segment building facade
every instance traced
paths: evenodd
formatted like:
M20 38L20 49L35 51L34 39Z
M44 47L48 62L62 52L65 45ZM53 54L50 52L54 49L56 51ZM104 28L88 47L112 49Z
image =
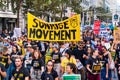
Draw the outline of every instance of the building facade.
M0 9L0 30L5 30L5 29L9 30L13 30L14 26L15 28L16 23L17 15L12 12L12 8L11 5L10 0L3 0L3 2L1 2L5 5L3 6L1 6Z
M111 0L112 4L111 2L111 7L112 17L112 21L115 27L116 26L118 25L118 22L120 22L120 4L119 0ZM118 19L114 19L114 15L118 14L116 15L118 15Z
M94 4L96 8L97 7L104 7L104 0L93 0L97 2Z

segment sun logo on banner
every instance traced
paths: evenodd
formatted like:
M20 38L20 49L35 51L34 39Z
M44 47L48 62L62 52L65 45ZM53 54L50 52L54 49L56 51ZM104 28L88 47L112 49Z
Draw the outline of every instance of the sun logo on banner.
M78 22L77 17L75 17L70 20L70 25L74 28L78 26Z

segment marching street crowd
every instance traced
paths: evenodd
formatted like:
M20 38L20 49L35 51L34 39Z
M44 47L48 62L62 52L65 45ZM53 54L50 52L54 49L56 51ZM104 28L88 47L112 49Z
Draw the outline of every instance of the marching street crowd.
M120 43L116 42L115 42L111 31L111 37L105 38L107 37L102 37L93 33L93 31L83 31L81 41L75 42L77 41L70 42L64 41L66 42L57 42L43 41L39 41L31 40L27 39L27 35L23 33L21 37L12 37L12 34L6 31L7 32L3 31L0 33L0 80L63 80L63 76L66 75L71 75L80 74L81 76L81 80L112 80L113 76L118 78L118 80L120 80ZM113 71L114 75L111 75ZM118 73L117 74L117 75L114 74Z

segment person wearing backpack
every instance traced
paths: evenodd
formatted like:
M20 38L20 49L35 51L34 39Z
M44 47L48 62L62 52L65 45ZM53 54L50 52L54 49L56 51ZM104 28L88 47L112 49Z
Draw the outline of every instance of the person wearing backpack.
M57 72L53 69L54 66L52 65L54 65L52 61L53 60L50 60L47 62L46 69L42 74L41 76L41 80L58 80L58 76Z

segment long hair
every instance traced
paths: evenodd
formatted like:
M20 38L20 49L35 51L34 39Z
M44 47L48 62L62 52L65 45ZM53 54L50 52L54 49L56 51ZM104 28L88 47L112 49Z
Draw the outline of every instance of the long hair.
M70 59L72 54L72 51L69 49L68 49L64 52L69 55L69 58L67 59Z
M104 48L107 52L108 49L104 46L101 47Z
M12 46L16 48L16 52L20 51L19 50L17 45L14 45Z
M71 67L69 68L73 70L71 71L75 74L77 74L78 70L77 72L77 68L75 64L73 63L69 63L66 65Z
M52 60L50 60L46 63L49 64L47 63L52 62L53 66L51 72L51 74L54 70L53 68L54 66L54 62L53 64ZM48 69L47 66L45 72L48 72Z
M91 50L90 54L91 56L94 50L91 46L87 48L87 52L88 54L88 49L90 49Z
M42 56L41 52L39 50L35 50L33 54L32 53L32 58L35 59L36 59L34 55L35 52L39 53L38 54L38 58L39 60Z

